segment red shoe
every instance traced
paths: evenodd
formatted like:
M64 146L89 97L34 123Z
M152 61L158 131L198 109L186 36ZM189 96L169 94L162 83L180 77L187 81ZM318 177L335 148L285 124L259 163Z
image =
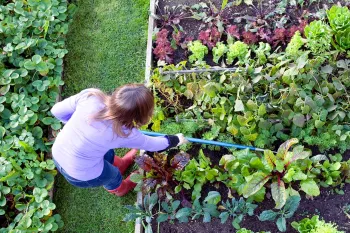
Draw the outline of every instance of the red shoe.
M135 158L138 151L137 149L133 149L131 150L125 154L125 156L121 158L122 157L114 156L113 166L118 167L118 168L122 175L124 175L125 172L130 165L133 164Z
M113 190L106 190L110 193L120 197L125 195L135 188L135 187L137 184L131 181L130 178L131 175L129 175L126 179L122 181L121 185L117 188Z

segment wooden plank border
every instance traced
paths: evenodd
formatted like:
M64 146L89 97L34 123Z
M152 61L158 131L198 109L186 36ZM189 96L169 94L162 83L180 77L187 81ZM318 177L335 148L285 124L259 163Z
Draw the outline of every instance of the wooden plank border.
M147 44L146 55L145 74L145 83L148 84L150 80L152 67L153 57L152 48L153 43L152 39L153 35L153 31L155 26L155 20L153 16L154 14L155 16L156 6L156 1L158 0L150 0L150 6L148 24L148 33Z
M152 46L153 48L153 39L152 41L154 26L155 28L155 20L153 16L154 14L155 16L156 8L156 1L158 0L150 0L149 16L148 23L148 29L147 44L146 53L145 74L145 78L144 82L147 87L150 81L152 67L153 57ZM142 222L140 218L137 218L135 222L135 233L143 233L143 227ZM142 192L138 192L137 195L137 204L142 206L143 204L143 197ZM140 174L143 174L143 170L141 168L140 170Z

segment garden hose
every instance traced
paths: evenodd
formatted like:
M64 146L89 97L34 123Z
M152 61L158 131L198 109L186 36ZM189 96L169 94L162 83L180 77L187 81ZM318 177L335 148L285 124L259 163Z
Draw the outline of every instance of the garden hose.
M249 149L255 151L265 151L264 149L258 148L255 147L242 145L229 143L221 142L216 141L208 140L193 138L186 137L186 138L189 142L196 143L211 145L218 146L226 147L230 148L245 149ZM149 136L165 136L166 134L159 133L155 132L143 131L141 130L142 133Z

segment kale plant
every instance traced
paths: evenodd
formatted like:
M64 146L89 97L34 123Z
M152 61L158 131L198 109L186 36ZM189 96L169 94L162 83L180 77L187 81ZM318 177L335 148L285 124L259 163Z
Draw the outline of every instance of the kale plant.
M298 207L301 199L299 196L290 196L287 200L285 205L282 209L277 212L276 212L272 210L266 210L262 212L259 216L259 220L262 221L273 221L277 218L276 222L277 228L278 226L279 231L284 232L287 230L286 221L286 219L291 218L294 214Z

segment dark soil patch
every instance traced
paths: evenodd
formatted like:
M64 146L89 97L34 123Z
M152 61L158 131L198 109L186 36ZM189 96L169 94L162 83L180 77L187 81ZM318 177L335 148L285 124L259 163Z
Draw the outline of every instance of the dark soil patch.
M344 192L344 195L339 195L331 188L321 188L321 195L316 198L310 199L303 195L298 209L294 216L287 221L287 233L297 232L290 226L291 222L300 220L306 217L311 217L314 215L318 215L328 222L334 222L339 226L338 229L346 232L350 232L350 219L343 213L342 209L346 204L350 204L350 184L346 184L340 187ZM224 224L221 224L220 219L214 219L209 223L203 223L201 218L200 220L191 221L188 223L172 223L166 222L160 224L160 232L165 233L212 233L221 232L225 233L236 232L236 230L232 227L230 219ZM273 209L275 204L272 198L265 197L265 199L262 203L258 203L258 207L255 211L256 216L246 216L240 225L242 227L255 231L270 231L271 233L275 233L279 232L275 222L263 222L259 221L257 216L263 211L269 209ZM227 187L223 184L218 182L211 184L207 184L203 186L202 197L206 197L209 191L218 191L221 195L223 200L227 200L229 191ZM220 158L229 152L225 149L218 151L211 151L207 149L203 149L204 154L210 158L213 166L218 165ZM181 194L175 195L174 198L181 200L184 194L187 200L191 200L191 191L185 191ZM195 146L187 153L194 154L198 154L199 146ZM350 149L343 154L343 160L347 160L350 159ZM153 222L153 228L154 232L157 232L157 223ZM232 195L238 198L237 194ZM175 153L174 149L171 153Z

